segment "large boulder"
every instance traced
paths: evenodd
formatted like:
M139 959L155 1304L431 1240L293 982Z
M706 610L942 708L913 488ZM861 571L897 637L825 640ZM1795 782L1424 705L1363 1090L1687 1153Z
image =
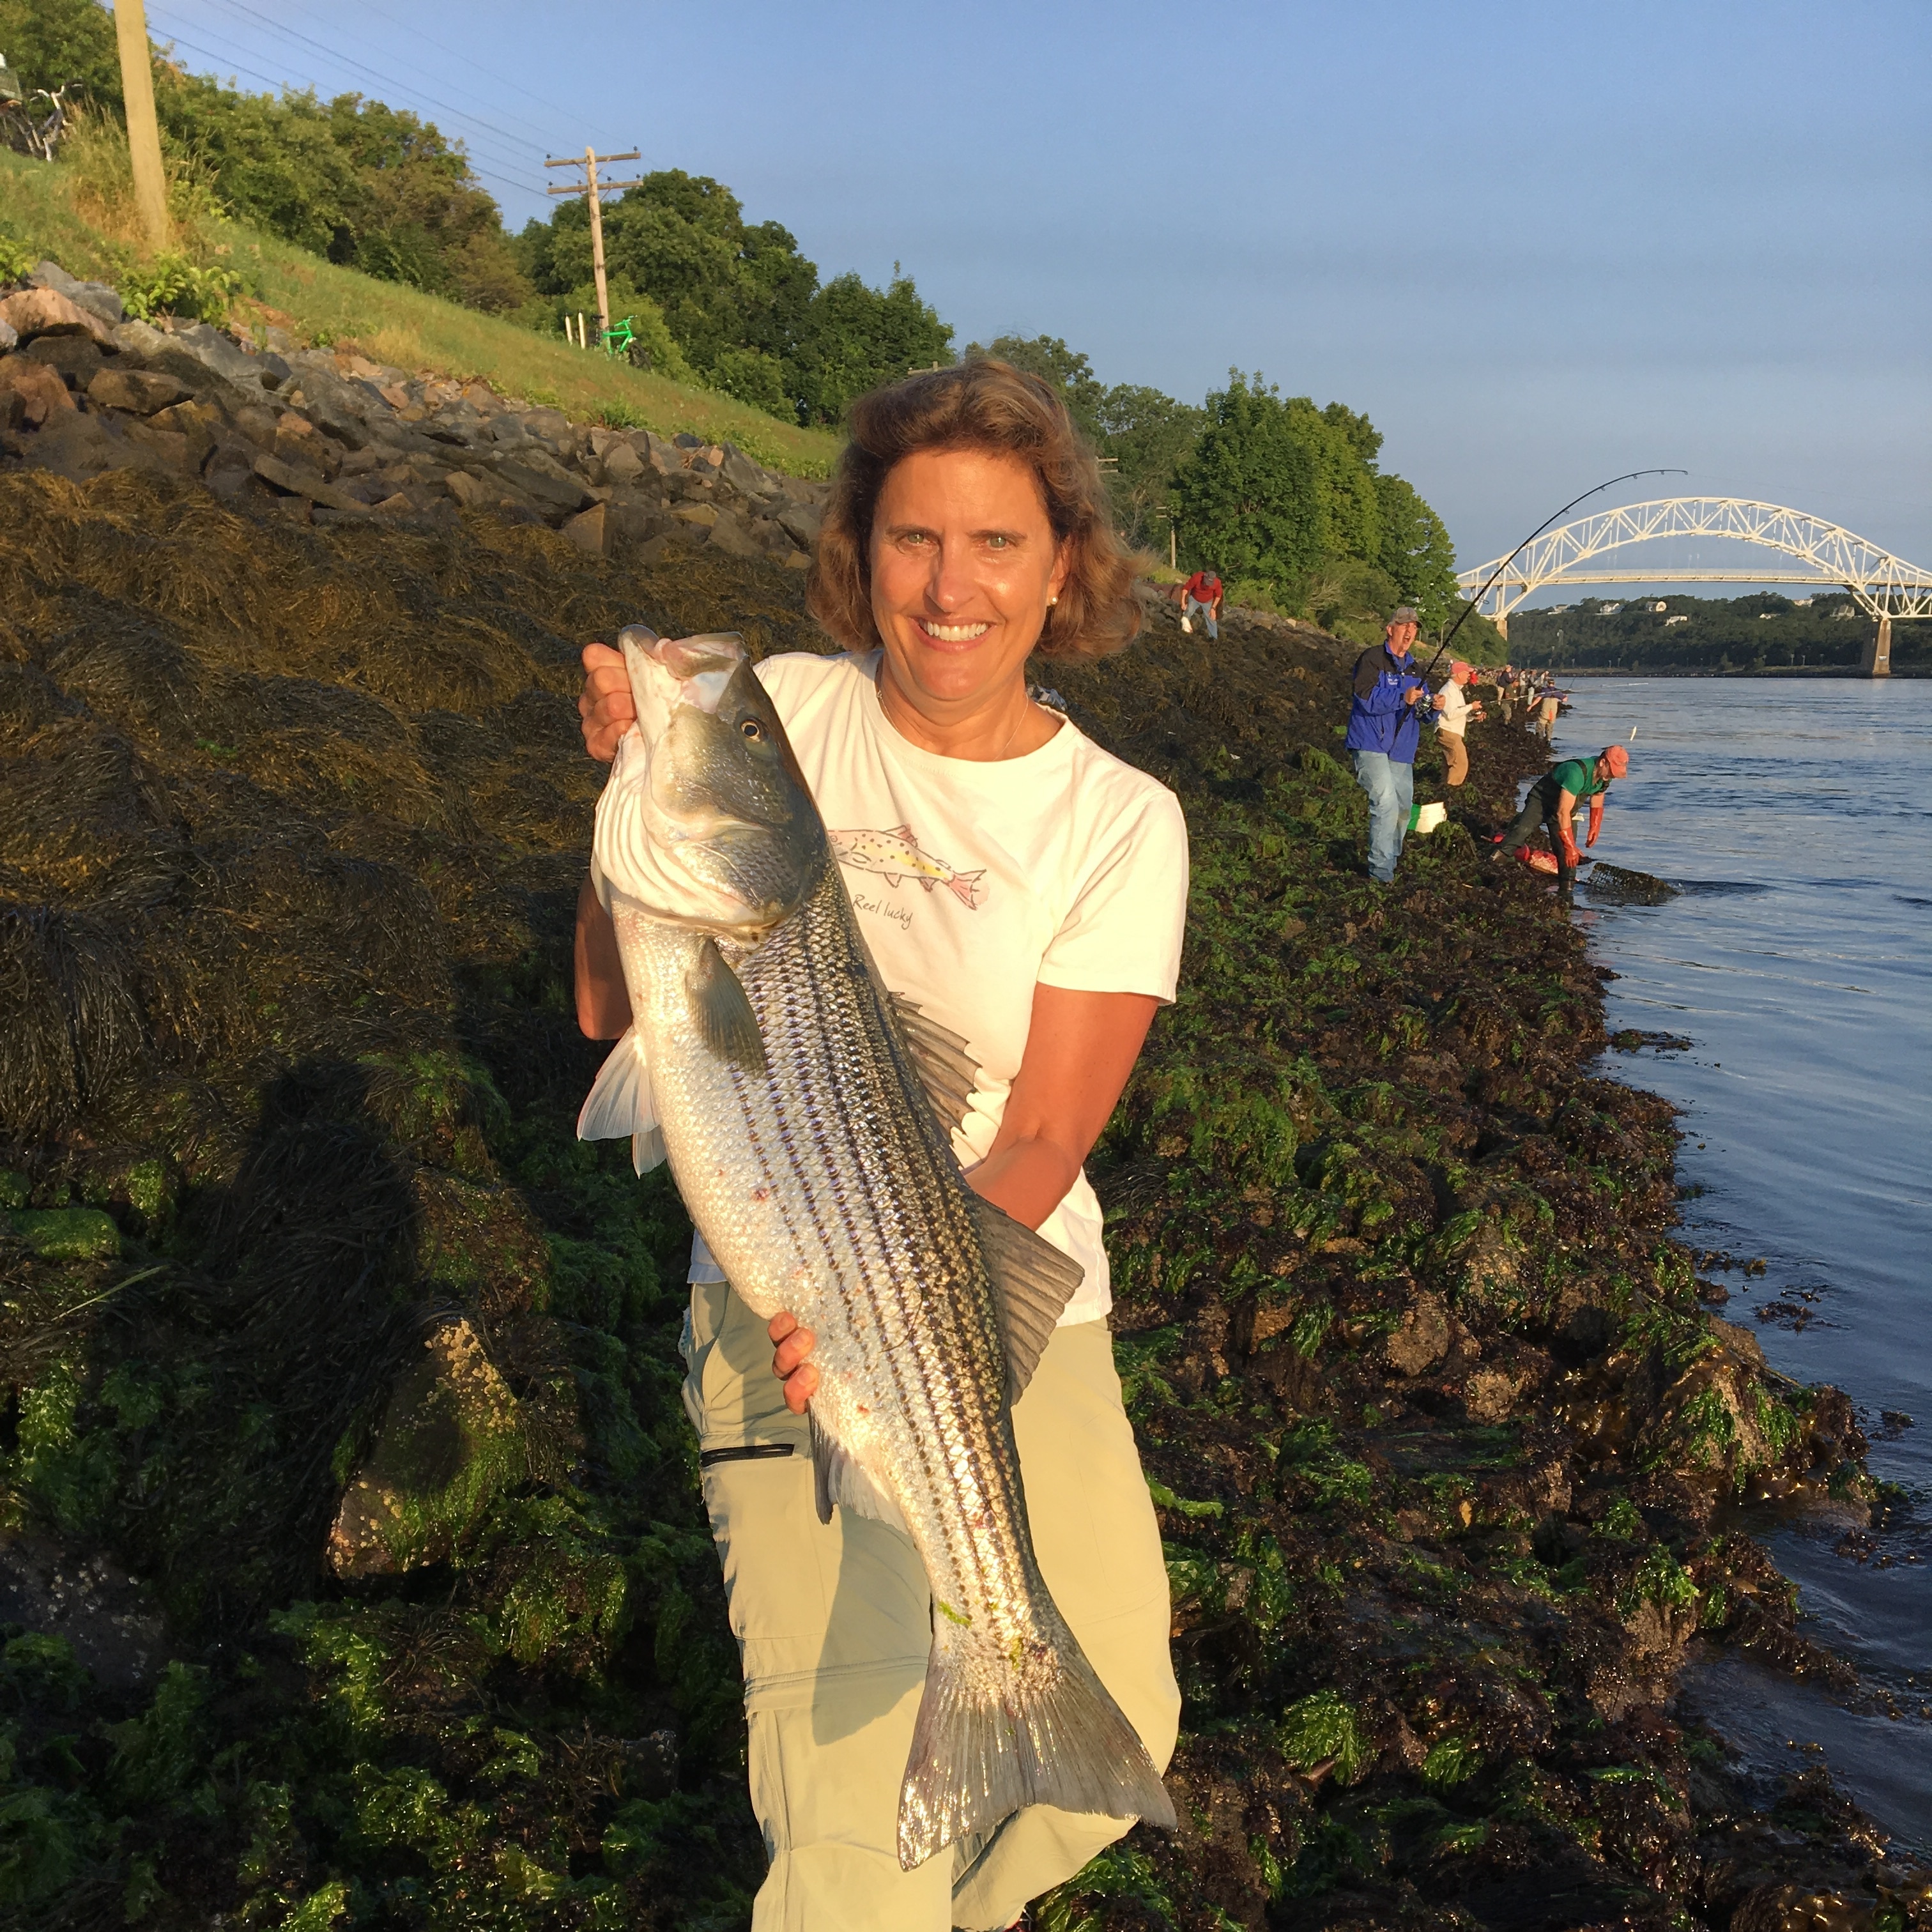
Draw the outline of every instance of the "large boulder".
M89 401L98 408L112 409L145 416L186 400L191 392L174 376L156 371L104 368L88 383L86 392Z
M466 1317L444 1320L426 1339L423 1354L397 1380L374 1450L346 1488L328 1540L328 1560L338 1576L348 1578L400 1573L439 1561L450 1553L497 1495L526 1478L531 1461L516 1398L490 1361L476 1328Z
M71 412L76 408L63 378L56 369L24 354L14 354L0 359L0 395L16 398L11 406L0 401L0 412L9 421L38 428L62 412Z
M25 278L29 286L52 289L67 297L77 306L97 316L110 327L122 322L125 318L124 306L118 292L106 284L74 278L52 261L44 260Z
M117 346L110 326L55 289L29 287L0 299L0 317L12 327L22 343L45 335L71 334L87 335L110 351Z
M165 340L172 349L193 358L214 374L246 393L272 386L271 373L260 359L241 350L228 335L204 322L168 330Z

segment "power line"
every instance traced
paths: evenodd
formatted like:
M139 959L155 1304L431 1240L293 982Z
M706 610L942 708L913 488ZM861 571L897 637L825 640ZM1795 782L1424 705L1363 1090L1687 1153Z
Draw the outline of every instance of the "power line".
M233 49L213 50L182 35L172 23L160 16L151 8L150 12L169 34L172 43L185 48L214 63L262 82L265 86L288 93L298 84L284 77L278 80L236 58ZM528 181L513 178L477 164L473 158L466 153L464 158L477 176L526 194L536 194L542 192ZM346 62L406 98L413 91L404 82L377 74L358 63ZM500 154L493 157L505 166L514 167L520 164L521 156L512 160ZM503 136L514 146L522 146L514 136ZM462 118L470 118L458 110L444 109ZM299 84L316 88L316 83L311 79Z
M525 145L525 138L512 134L448 103L440 101L394 76L381 72L296 30L259 13L239 0L217 0L217 3L318 51L341 65L363 74L391 88L400 88L459 119L466 120L516 148Z
M485 67L460 50L447 46L406 20L394 19L386 16L369 0L356 0L356 4L388 28L400 27L425 44L449 58L459 60L502 86L526 94L530 99L568 118L574 116L577 110L529 92L527 86Z

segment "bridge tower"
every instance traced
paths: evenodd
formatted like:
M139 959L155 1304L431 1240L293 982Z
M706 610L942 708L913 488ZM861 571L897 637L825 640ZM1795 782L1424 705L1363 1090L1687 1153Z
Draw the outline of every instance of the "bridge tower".
M1890 675L1891 618L1889 613L1882 612L1879 614L1874 635L1865 646L1861 667L1863 675L1875 679L1887 677Z

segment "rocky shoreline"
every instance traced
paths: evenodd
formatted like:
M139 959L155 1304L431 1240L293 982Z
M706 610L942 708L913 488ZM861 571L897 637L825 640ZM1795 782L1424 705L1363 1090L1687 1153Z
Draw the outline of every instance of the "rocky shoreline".
M826 484L768 471L732 446L568 420L557 410L500 397L489 386L376 364L355 351L302 346L278 327L234 334L206 323L129 320L116 291L43 262L10 293L0 289L0 459L77 480L128 466L182 479L196 478L234 508L277 508L307 520L368 518L450 522L461 508L550 524L593 555L635 551L647 562L674 545L770 560L802 572L815 537Z
M737 1926L763 1863L744 1797L736 1668L676 1390L684 1218L668 1184L570 1134L598 1056L568 1020L570 920L598 780L576 738L577 647L638 615L670 632L736 627L757 651L818 647L784 518L817 490L640 436L585 428L298 352L247 356L264 400L211 363L241 349L94 316L128 345L44 328L0 362L8 455L0 481L0 1907L45 1926ZM1094 1162L1117 1268L1116 1346L1166 1540L1185 1707L1177 1838L1138 1832L1038 1910L1050 1928L1870 1927L1927 1924L1932 1876L1901 1866L1821 1772L1773 1776L1672 1714L1677 1673L1706 1646L1838 1683L1748 1522L1754 1497L1862 1511L1872 1494L1849 1403L1769 1372L1750 1335L1713 1316L1674 1226L1676 1128L1664 1102L1601 1075L1602 973L1532 876L1490 863L1485 841L1544 754L1526 731L1480 728L1466 792L1384 893L1361 875L1362 796L1338 760L1351 649L1306 626L1230 616L1218 646L1186 636L1150 586L1143 638L1106 665L1039 668L1082 728L1178 790L1192 831L1196 880L1184 983ZM503 492L465 507L456 476Z

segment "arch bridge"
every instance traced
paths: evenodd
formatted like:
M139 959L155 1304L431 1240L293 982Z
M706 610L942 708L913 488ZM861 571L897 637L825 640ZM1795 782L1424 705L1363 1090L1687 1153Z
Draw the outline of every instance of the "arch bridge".
M1890 628L1893 620L1932 617L1932 572L1908 563L1840 526L1790 508L1747 500L1679 496L1597 512L1540 536L1518 552L1478 604L1506 639L1508 616L1537 590L1551 586L1625 584L1790 584L1846 590L1876 626L1865 653L1863 668L1871 676L1889 675ZM1720 538L1755 544L1778 554L1780 563L1758 571L1646 568L1634 562L1619 568L1610 561L1612 552L1671 536ZM1464 596L1473 596L1502 563L1501 558L1457 574Z

